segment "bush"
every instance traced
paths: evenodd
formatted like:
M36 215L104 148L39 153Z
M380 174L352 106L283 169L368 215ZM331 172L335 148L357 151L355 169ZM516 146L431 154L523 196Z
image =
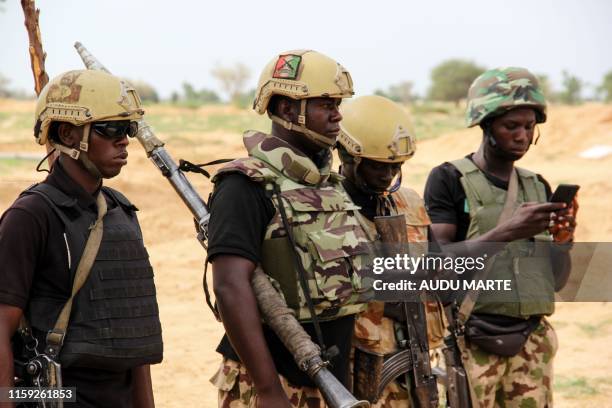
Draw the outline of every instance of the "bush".
M429 90L429 98L433 100L450 101L457 103L467 95L470 84L486 69L470 61L458 59L452 59L443 62L435 67L431 72L431 78L432 84Z

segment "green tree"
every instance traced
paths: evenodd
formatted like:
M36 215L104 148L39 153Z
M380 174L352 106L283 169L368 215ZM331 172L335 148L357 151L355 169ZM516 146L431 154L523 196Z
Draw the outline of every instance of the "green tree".
M553 88L550 80L547 74L536 74L541 89L547 101L552 102L556 100L557 96Z
M602 83L598 88L598 92L602 95L603 100L608 103L612 102L612 71L611 69L604 77Z
M221 84L222 89L228 95L230 102L231 102L239 106L241 97L244 92L244 88L251 75L249 68L242 63L236 63L233 67L229 67L218 65L210 72Z
M402 81L402 82L388 86L387 90L378 89L374 91L374 94L385 97L399 103L407 104L417 99L418 97L413 90L413 82L409 81Z
M387 93L383 90L381 89L377 89L374 91L374 95L376 95L384 97L391 99Z
M179 98L177 93L176 100L173 98L173 102L182 101L192 106L198 106L206 104L217 103L221 100L219 97L214 91L203 88L199 91L194 88L191 84L187 82L183 82L182 86L183 88L183 97Z
M241 93L238 98L235 105L241 108L244 109L252 107L254 99L255 99L256 89L254 88L246 92Z
M570 74L565 70L562 72L563 78L563 90L559 94L559 100L563 103L572 105L577 104L582 102L581 94L584 84L579 78L575 76Z
M159 103L159 96L157 92L153 86L146 82L141 80L128 80L129 83L135 88L139 95L142 101L144 102Z
M431 72L431 80L432 84L428 94L430 100L452 101L456 103L467 96L469 87L477 76L484 72L484 68L470 61L458 59L451 59L438 64Z
M8 85L10 82L10 80L0 73L0 97L3 98L7 98L12 97L12 93L9 88Z
M410 81L405 81L389 86L387 93L390 99L397 102L406 104L414 101L417 97L413 90L414 84Z

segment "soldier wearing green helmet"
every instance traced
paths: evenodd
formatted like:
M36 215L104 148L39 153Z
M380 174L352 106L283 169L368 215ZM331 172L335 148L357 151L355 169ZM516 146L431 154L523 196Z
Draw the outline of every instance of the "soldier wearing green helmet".
M573 240L577 204L549 203L552 188L541 175L515 166L515 162L523 157L532 146L537 125L546 121L547 115L546 101L536 77L525 68L507 67L488 70L479 76L469 88L466 121L468 127L480 126L483 132L482 143L477 151L457 160L444 163L432 170L427 181L424 197L432 223L432 229L438 241L442 243L464 242L475 251L488 242L504 243L504 249L496 255L487 271L489 279L505 279L511 282L510 300L501 303L497 293L469 293L457 301L451 327L460 329L455 333L467 333L456 338L469 380L472 406L487 407L544 407L552 405L552 361L558 346L555 332L545 317L554 312L554 293L565 285L571 268L569 253ZM557 242L543 251L517 255L518 248L527 242Z

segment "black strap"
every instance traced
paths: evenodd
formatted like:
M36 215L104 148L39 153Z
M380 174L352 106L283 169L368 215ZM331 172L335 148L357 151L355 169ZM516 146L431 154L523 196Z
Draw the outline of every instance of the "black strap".
M318 344L321 349L321 354L325 360L329 361L339 352L337 347L333 346L328 350L325 345L320 324L319 319L315 312L312 300L306 278L306 272L299 258L299 255L296 250L297 247L293 235L292 229L289 224L278 185L274 184L273 186L275 194L277 198L279 210L284 227L292 248L294 263L298 273L301 288L302 288L316 334Z
M208 286L207 277L207 272L209 263L208 258L205 262L205 266L203 278L203 287L205 295L206 302L209 308L212 312L217 321L221 322L220 315L216 303L213 305L210 294Z
M184 172L192 172L201 174L210 179L210 173L202 168L202 167L230 162L235 159L220 159L214 160L210 162L202 164L194 164L186 160L179 159L179 169Z
M50 157L50 156L56 152L56 148L52 148L46 156L42 158L38 164L37 163L36 170L38 172L43 172L50 173L50 170L46 169L45 169L41 167L45 160Z

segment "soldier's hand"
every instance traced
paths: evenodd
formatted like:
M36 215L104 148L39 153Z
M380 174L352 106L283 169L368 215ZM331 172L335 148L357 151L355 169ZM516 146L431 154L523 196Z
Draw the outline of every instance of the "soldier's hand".
M499 226L508 236L508 241L530 238L546 230L550 225L550 221L559 215L554 212L565 209L566 203L536 203L530 202L521 204L516 210L511 218Z
M575 230L577 225L576 220L576 214L579 207L576 196L569 207L556 213L552 220L551 224L549 227L549 231L553 237L554 241L558 243L568 243L573 241Z

